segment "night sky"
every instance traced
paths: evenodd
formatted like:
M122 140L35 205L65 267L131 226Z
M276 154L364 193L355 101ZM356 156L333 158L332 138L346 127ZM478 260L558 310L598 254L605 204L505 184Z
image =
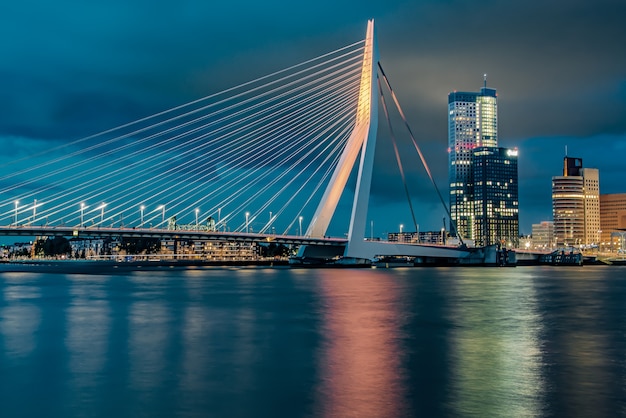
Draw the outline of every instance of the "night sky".
M151 1L144 0L93 2L61 0L55 2L27 1L5 2L0 8L0 79L3 85L0 106L0 163L28 155L35 150L68 142L182 104L364 39L367 19L376 19L381 60L447 202L447 95L451 90L478 91L487 72L489 86L497 89L499 101L499 146L519 147L520 203L520 233L530 233L532 223L551 219L551 176L560 174L566 145L570 156L583 158L584 167L599 168L601 193L625 193L626 115L626 4L623 0L461 1L452 0L370 1L263 2ZM380 145L370 210L380 218L378 235L411 221L391 147ZM420 230L439 229L445 213L415 156L407 164Z

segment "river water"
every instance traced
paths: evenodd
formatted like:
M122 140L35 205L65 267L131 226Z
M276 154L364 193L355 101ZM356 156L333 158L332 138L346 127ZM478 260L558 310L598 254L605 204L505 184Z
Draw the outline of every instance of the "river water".
M277 417L611 417L626 416L626 267L587 266L577 267L346 269L207 268L138 270L109 274L55 274L31 272L0 273L0 417Z

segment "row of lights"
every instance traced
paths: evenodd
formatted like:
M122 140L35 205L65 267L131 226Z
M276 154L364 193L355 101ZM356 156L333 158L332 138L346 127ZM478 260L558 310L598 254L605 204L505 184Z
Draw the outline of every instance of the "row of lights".
M81 201L80 206L80 227L83 227L84 223L84 212L87 207L85 203ZM144 217L145 205L140 205L140 227L143 228L144 224ZM101 213L100 212L101 218L100 223L102 224L104 220L104 209L108 204L103 203L96 209L100 209ZM15 219L15 225L18 225L18 212L19 200L15 200L15 211L14 215ZM165 223L165 205L159 205L156 210L161 210L162 214L162 223ZM245 212L246 224L246 233L249 233L249 212ZM198 215L199 217L199 209L195 208L195 216L196 228L199 224ZM33 208L33 221L36 219L36 213L37 201L35 198ZM299 215L299 234L302 235L302 225L303 217ZM221 218L221 207L218 210L218 218ZM272 212L270 212L270 223L272 220ZM402 231L402 224L400 227L400 231Z

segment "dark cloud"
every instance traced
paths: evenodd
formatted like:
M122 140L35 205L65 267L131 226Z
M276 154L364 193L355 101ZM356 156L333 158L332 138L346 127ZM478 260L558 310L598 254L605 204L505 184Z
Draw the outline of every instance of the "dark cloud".
M626 100L618 93L626 78L626 56L620 53L620 43L626 39L626 26L620 23L621 17L626 15L626 4L618 1L584 2L483 2L479 3L460 1L418 6L404 18L402 26L394 25L388 41L381 42L389 73L397 75L405 90L405 101L413 105L417 120L443 120L445 113L441 111L450 90L476 90L481 85L483 73L489 73L489 84L498 89L500 98L500 137L521 138L542 135L589 135L609 125L613 132L623 132L626 124L618 115L626 111ZM426 137L445 135L445 124L425 124L429 129L424 131ZM585 114L573 118L571 114Z
M490 85L498 89L500 144L520 148L520 193L523 229L527 232L530 223L551 217L549 192L545 189L560 167L564 143L575 144L585 163L600 168L602 192L621 192L617 178L623 177L623 169L614 156L623 151L626 128L626 60L622 47L626 38L626 3L620 0L581 1L496 1L474 2L467 0L427 1L326 1L287 4L283 2L115 1L100 3L63 0L56 2L7 2L0 13L0 49L3 90L0 102L0 137L44 139L53 143L79 138L227 88L362 39L367 18L376 18L382 61L444 195L447 191L447 94L453 90L478 90L485 72ZM392 149L380 139L372 206L390 215L398 209L388 199L404 200L403 185L399 183ZM421 216L439 228L438 200L408 142L404 142L405 170ZM27 141L13 143L15 155L23 155ZM398 222L389 220L389 229Z

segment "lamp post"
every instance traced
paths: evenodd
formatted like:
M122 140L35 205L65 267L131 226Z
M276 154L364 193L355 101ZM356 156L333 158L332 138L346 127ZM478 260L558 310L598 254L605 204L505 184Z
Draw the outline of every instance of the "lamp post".
M80 205L80 226L82 229L84 222L84 213L85 205L86 204L82 203Z
M195 211L196 230L199 230L199 226L198 219L199 209L196 208Z
M36 215L37 199L34 199L33 209L33 213L32 224L34 224L36 220Z
M144 213L145 207L146 206L142 205L140 207L140 228L143 228L144 222Z
M15 211L14 215L15 219L15 226L19 225L18 224L18 210L19 200L17 200L13 203L15 203Z
M247 212L245 213L246 221L246 233L249 233L249 212Z
M399 242L403 242L404 240L402 235L403 231L403 224L400 224L400 227L398 240Z
M299 216L299 234L301 237L302 233L302 223L303 217L301 216Z

